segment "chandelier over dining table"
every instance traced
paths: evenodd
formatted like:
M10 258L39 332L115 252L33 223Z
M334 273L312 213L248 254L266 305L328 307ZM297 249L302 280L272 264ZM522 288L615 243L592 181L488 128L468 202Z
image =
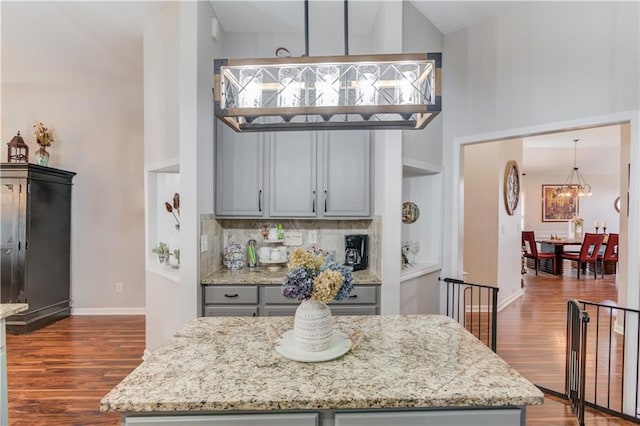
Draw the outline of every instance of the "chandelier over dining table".
M580 139L574 139L574 165L563 185L559 188L558 193L559 196L569 196L576 195L580 197L592 197L592 190L591 185L588 184L582 175L577 165L577 144Z

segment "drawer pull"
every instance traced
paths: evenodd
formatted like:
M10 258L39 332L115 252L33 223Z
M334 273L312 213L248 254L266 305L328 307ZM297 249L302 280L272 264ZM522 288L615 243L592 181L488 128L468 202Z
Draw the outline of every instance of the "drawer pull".
M356 298L359 296L356 294L354 294L347 297L351 298Z
M239 296L240 295L236 293L234 294L226 294L225 292L224 297L229 298L235 298Z

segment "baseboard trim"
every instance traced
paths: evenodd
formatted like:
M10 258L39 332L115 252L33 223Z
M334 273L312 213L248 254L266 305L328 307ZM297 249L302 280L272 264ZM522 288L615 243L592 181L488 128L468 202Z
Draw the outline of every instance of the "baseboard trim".
M518 290L506 299L500 304L498 306L498 312L502 311L505 308L510 304L516 300L524 295L524 293L523 289L518 289Z
M71 316L75 315L79 316L84 315L145 315L145 308L71 308Z

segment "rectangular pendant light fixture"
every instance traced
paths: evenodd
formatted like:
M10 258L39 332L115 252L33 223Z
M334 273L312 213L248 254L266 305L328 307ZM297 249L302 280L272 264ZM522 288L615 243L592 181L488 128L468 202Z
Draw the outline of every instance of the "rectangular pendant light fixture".
M238 132L299 130L364 129L423 129L441 110L441 53L399 54L344 56L253 59L214 59L214 98L215 116Z

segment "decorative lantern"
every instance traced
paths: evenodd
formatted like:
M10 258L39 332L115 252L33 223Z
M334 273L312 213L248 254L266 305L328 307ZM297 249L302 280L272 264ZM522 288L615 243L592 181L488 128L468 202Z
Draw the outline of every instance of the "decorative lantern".
M25 143L20 135L19 130L17 134L8 144L8 153L7 158L8 163L28 163L28 152L29 148Z

